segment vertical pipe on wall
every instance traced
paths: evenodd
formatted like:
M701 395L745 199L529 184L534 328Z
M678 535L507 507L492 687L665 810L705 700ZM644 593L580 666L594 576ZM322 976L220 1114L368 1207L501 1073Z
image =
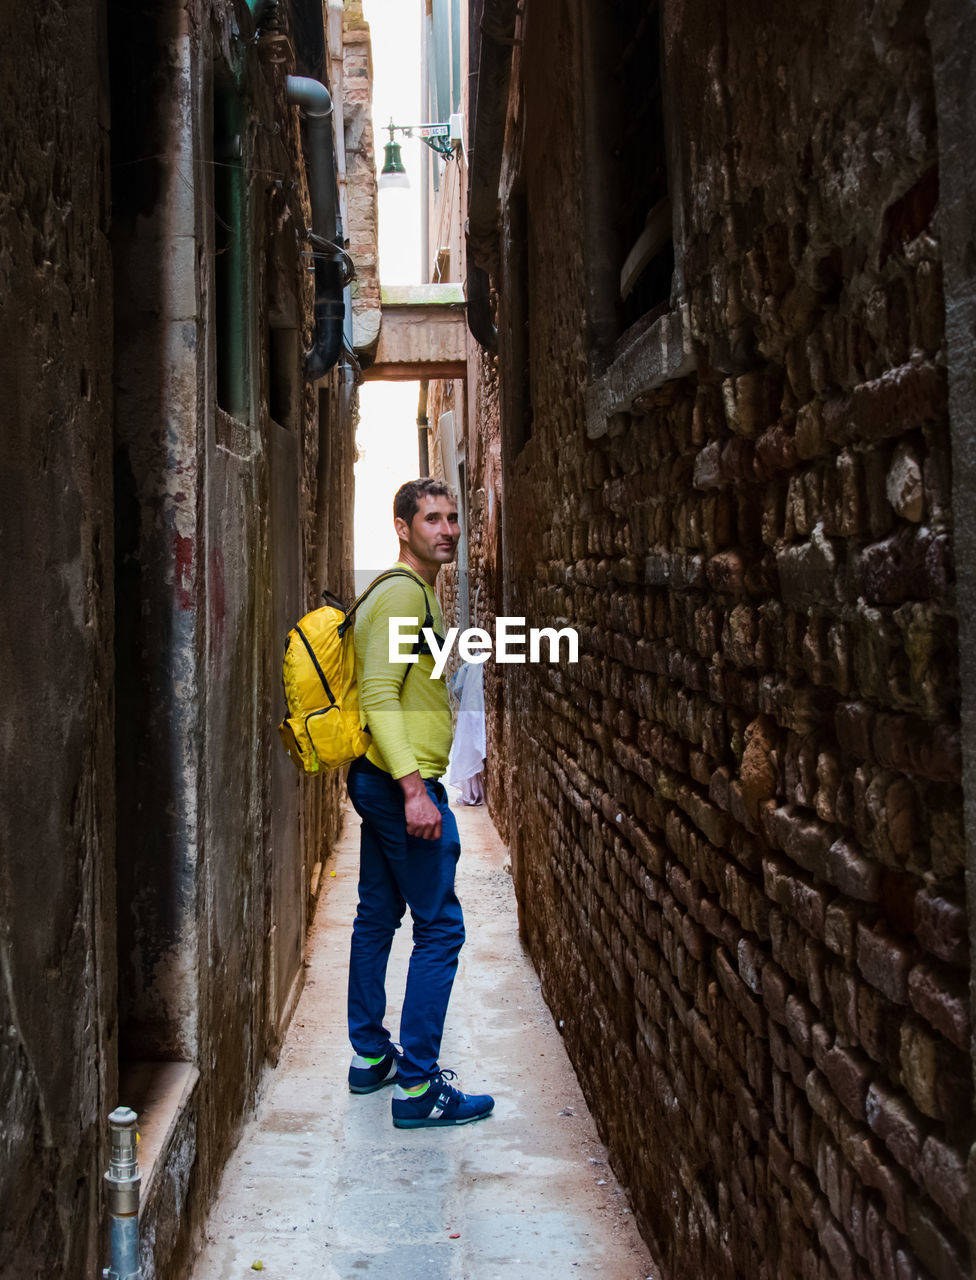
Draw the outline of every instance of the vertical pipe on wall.
M428 404L429 380L423 379L420 384L417 421L419 461L421 479L430 476L429 445L429 422L427 414Z
M345 309L343 271L336 258L341 255L341 246L336 243L339 230L332 98L322 82L310 78L289 75L286 80L288 102L301 106L305 113L309 147L308 180L315 248L315 324L313 345L306 358L306 378L313 382L322 377L335 365L341 352Z
M107 1202L110 1219L110 1265L102 1271L103 1280L143 1280L140 1259L138 1220L141 1178L138 1167L137 1154L136 1112L126 1107L119 1107L110 1114L110 1164L105 1176L107 1188Z

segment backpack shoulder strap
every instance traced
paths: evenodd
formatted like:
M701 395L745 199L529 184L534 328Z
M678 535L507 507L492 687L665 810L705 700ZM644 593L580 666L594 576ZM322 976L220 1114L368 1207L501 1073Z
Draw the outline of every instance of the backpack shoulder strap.
M337 634L341 640L352 624L357 610L377 586L394 577L404 577L416 581L415 575L404 569L393 568L377 576L346 611L346 616L337 629ZM426 589L422 588L425 604L425 617L417 643L414 647L413 652L430 654L430 649L422 633L423 628L433 628L433 621L428 601ZM399 692L401 697L408 675L415 664L408 663L401 682Z
M395 577L403 577L416 581L415 575L407 570L393 568L382 573L376 577L354 602L347 611L344 619L337 629L339 638L343 637L353 623L355 613L373 591L383 583ZM426 591L418 581L424 594L425 606L425 612L424 627L433 627L433 622ZM421 652L427 651L422 647Z

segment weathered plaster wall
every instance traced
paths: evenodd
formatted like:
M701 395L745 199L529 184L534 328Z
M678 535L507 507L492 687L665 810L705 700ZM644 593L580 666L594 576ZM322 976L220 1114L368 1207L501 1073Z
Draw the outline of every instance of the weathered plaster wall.
M195 1232L267 1062L274 1060L303 979L304 935L314 889L341 820L339 778L300 780L281 750L274 728L283 711L279 665L286 631L324 585L350 586L355 377L347 364L312 388L304 383L303 353L311 339L312 287L303 230L310 224L299 113L284 97L288 70L337 80L338 162L343 164L341 80L314 34L323 14L315 5L281 7L286 30L303 16L308 64L275 65L255 43L244 3L104 4L12 11L0 53L0 358L6 405L0 495L3 542L4 854L0 863L0 1270L21 1276L94 1276L106 1259L102 1229L106 1113L120 1101L137 1103L131 1068L140 1061L186 1063L181 1110L156 1165L141 1215L143 1275L183 1275ZM240 210L224 207L220 172L240 160ZM217 374L222 362L242 372L230 404ZM229 289L220 283L220 257L242 264Z
M109 7L113 111L113 250L115 271L116 385L115 417L117 654L118 682L117 728L121 1054L124 1058L194 1060L198 1044L197 974L200 961L193 940L198 901L198 825L203 740L199 718L204 674L199 662L198 620L207 566L198 531L207 479L200 466L200 432L206 405L206 370L198 367L197 351L206 349L197 240L203 197L194 174L206 171L206 133L193 127L203 105L189 12L177 6L161 9L114 4Z
M203 3L195 9L117 6L112 15L119 166L116 171L117 377L116 465L119 530L120 680L133 714L119 732L119 845L134 849L120 876L120 977L123 1057L192 1061L201 1075L181 1132L179 1194L160 1194L150 1216L159 1275L180 1270L267 1060L275 1060L303 979L304 936L313 887L340 824L337 779L299 779L274 730L284 711L279 668L286 630L318 600L319 576L336 583L349 568L349 546L340 533L351 472L354 388L346 372L338 368L315 389L304 382L303 353L310 345L312 288L303 233L309 222L299 112L285 100L286 73L329 75L324 38L320 66L274 64L236 31L247 15ZM220 204L218 167L240 158L240 223ZM234 252L234 236L244 244L239 290L221 303L218 254ZM222 390L218 372L225 348L239 357L243 374L236 405ZM221 138L219 120L235 118L240 121ZM343 102L336 100L340 142Z
M579 7L564 0L529 0L522 52L524 89L508 140L509 177L524 182L533 427L523 448L505 408L511 405L513 204L503 205L500 312L506 611L578 626L583 657L578 668L509 667L504 675L513 784L507 814L524 931L580 1075L661 1265L671 1277L969 1277L967 1174L972 1098L957 649L936 118L925 6L826 3L786 16L773 5L664 4L666 76L680 295L671 300L694 360L654 380L656 331L600 358L588 348L586 186L597 160L586 153ZM647 390L608 418L605 409L620 388L614 368Z
M17 1276L92 1275L97 1264L99 1183L103 1156L99 1121L114 1090L114 1065L111 410L112 336L109 246L107 87L102 60L103 6L94 4L15 7L7 13L0 62L0 370L3 403L0 454L0 634L5 655L0 680L4 724L0 779L4 807L0 892L0 1270ZM26 57L24 51L41 48L44 58Z

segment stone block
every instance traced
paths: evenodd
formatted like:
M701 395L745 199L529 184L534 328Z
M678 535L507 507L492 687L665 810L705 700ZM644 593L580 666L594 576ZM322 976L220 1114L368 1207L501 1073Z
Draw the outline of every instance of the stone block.
M827 965L826 984L828 988L838 1042L850 1047L858 1042L858 1019L857 1002L858 982L854 975L836 964Z
M871 742L875 758L885 767L940 782L954 782L959 780L961 768L959 736L956 725L944 722L932 725L916 717L880 714L873 718Z
M944 1211L952 1222L964 1234L968 1227L967 1209L968 1188L966 1170L966 1161L962 1152L932 1133L925 1141L922 1147L919 1169L923 1184L933 1199Z
M911 1006L933 1027L964 1052L969 1052L971 1041L970 997L967 982L959 971L944 968L928 962L923 962L912 968L908 978L908 995Z
M846 1049L835 1043L820 1055L820 1068L828 1080L837 1098L851 1116L862 1121L866 1119L865 1102L872 1071L870 1062L857 1050Z
M908 1098L878 1081L873 1081L869 1086L866 1099L866 1119L871 1129L882 1141L903 1168L916 1177L922 1148L930 1123L917 1111Z
M785 1026L786 1020L786 1001L791 989L790 980L780 967L769 961L764 968L762 997L765 1008L772 1018L778 1023Z
M799 1051L807 1057L812 1053L811 1028L814 1018L814 1012L808 1003L794 994L790 994L785 1002L784 1020L787 1031Z
M969 1115L972 1098L972 1085L965 1059L915 1017L907 1017L902 1024L899 1058L903 1083L917 1108L932 1119L949 1122L958 1121Z
M752 938L744 937L738 943L736 955L738 964L739 974L753 993L758 996L763 995L763 975L767 962L766 954L763 950Z
M764 809L762 817L763 832L773 847L780 849L805 870L816 876L824 877L829 864L830 852L835 830L795 806L786 805L778 807L770 806Z
M826 893L789 872L786 864L767 857L764 861L764 883L767 895L775 902L789 912L807 932L818 938L822 938L824 934L825 911L828 899Z
M902 1007L890 1001L874 988L864 983L859 983L857 989L857 1028L860 1045L874 1061L886 1067L897 1067L900 1051L900 1037L904 1012Z
M886 491L889 502L900 517L917 524L922 520L924 512L924 497L922 465L915 448L907 442L901 442L896 448L887 474Z
M826 877L847 897L866 902L876 902L879 896L881 877L881 868L879 864L863 854L851 840L842 838L835 841L830 847L826 862Z
M965 908L960 902L942 896L931 890L925 890L917 896L915 903L915 931L920 945L933 955L947 962L963 965L968 964L969 950L968 926Z
M926 424L943 420L947 412L945 372L929 362L917 365L909 364L890 370L876 380L859 385L854 391L852 428L860 438L874 441L894 436L899 436Z
M863 921L858 924L857 939L857 965L864 978L893 1002L906 1005L908 999L908 974L914 960L914 950L894 936L881 923L870 927Z
M824 534L822 524L816 524L812 530L809 541L788 547L777 553L776 560L782 598L788 607L795 608L820 605L831 605L835 599L837 572L837 557L831 542Z
M825 915L824 941L826 946L845 960L848 967L853 967L855 955L857 925L864 909L854 903L836 899L828 905Z
M907 1210L906 1235L919 1260L937 1280L970 1280L971 1273L965 1243L943 1227L937 1214L921 1196L910 1200Z
M757 470L761 475L772 476L779 472L790 472L796 466L798 455L797 444L793 436L782 423L776 423L766 429L756 442L756 456Z
M795 427L795 449L798 458L805 461L813 459L825 452L829 446L825 430L822 408L822 403L817 399L802 406L797 412Z
M939 599L945 594L951 574L951 550L947 535L923 528L916 530L899 530L886 539L865 548L854 557L852 567L855 591L871 604L898 605L906 600L922 600Z

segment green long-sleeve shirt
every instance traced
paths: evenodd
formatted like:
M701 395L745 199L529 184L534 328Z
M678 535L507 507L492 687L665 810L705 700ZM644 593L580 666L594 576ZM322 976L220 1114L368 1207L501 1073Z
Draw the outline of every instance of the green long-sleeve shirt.
M357 612L354 633L361 722L369 727L372 739L366 758L397 780L419 769L423 778L439 777L446 771L452 738L452 721L447 691L443 678L430 678L435 660L428 654L421 654L417 663L389 662L390 617L410 618L416 625L401 624L402 634L419 634L426 615L420 592L424 591L435 631L440 638L445 634L441 609L433 590L409 566L399 563L394 567L407 570L411 577L397 576L377 587ZM406 654L411 647L404 642L400 650Z

